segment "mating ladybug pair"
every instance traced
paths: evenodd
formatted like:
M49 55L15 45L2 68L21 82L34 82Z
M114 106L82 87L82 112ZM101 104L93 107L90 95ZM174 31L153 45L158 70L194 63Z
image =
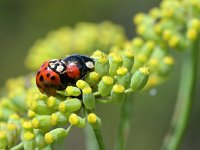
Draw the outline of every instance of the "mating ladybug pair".
M55 59L47 61L45 61L37 73L36 78L36 82L37 86L41 92L49 96L54 95L55 95L57 90L65 90L68 85L73 85L75 84L77 80L82 79L86 76L88 72L90 72L94 70L94 63L95 65L94 59L91 58L83 55L79 55L75 54L62 59Z

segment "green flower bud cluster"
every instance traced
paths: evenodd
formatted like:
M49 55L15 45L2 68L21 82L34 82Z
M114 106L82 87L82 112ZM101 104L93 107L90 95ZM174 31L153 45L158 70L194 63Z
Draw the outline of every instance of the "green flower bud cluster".
M148 80L149 76L149 71L147 67L141 67L132 72L132 70L134 67L134 55L132 50L127 50L115 52L113 51L108 55L98 50L94 52L92 56L95 60L95 71L97 75L98 73L98 80L96 80L96 86L91 85L87 85L88 87L91 86L93 90L95 96L101 95L101 99L105 97L109 99L109 102L122 102L124 98L125 95L129 92L137 91L142 89L146 84ZM98 102L97 98L95 102ZM90 80L89 78L88 81Z
M138 69L144 66L148 67L151 74L149 77L149 80L146 86L146 88L149 87L147 88L153 87L164 82L167 79L171 72L174 66L174 61L173 57L169 54L169 50L165 48L166 47L160 45L153 40L146 40L143 38L139 37L135 37L129 42L125 45L125 48L128 49L133 49L134 51L134 66L127 66L127 69L132 73L136 72ZM126 55L130 55L129 52L125 52Z
M155 41L155 42L173 49L180 50L184 50L188 48L193 42L197 40L200 26L199 14L200 10L198 6L200 5L200 2L196 0L187 1L171 0L166 0L161 2L160 7L156 7L151 9L148 14L141 13L137 14L134 18L134 23L136 24L137 28L137 33L143 37L145 39L151 40Z
M162 82L171 71L173 67L174 63L172 56L169 55L169 50L172 49L179 51L187 51L191 49L198 41L200 28L200 6L200 2L197 0L186 1L174 0L163 0L160 4L160 6L152 8L148 13L138 13L133 19L133 21L136 26L138 37L133 38L128 46L135 50L136 68L140 67L142 65L146 65L149 67L151 74L148 84L148 86L152 86Z
M26 64L28 68L32 69L36 69L46 60L57 58L61 58L65 56L66 54L70 55L70 54L74 53L74 51L79 54L88 54L92 52L92 50L94 50L100 48L105 50L105 51L109 50L112 46L122 46L126 40L126 37L124 33L124 29L120 26L107 21L108 22L103 22L98 24L92 23L78 23L74 28L68 27L63 27L55 31L51 31L46 37L46 38L38 40L34 45L30 48L28 56L26 60Z
M133 72L131 71L134 66L134 58L133 51L131 50L120 51L120 53L112 52L108 55L98 50L94 52L92 56L95 60L95 68L93 72L88 73L84 80L78 80L75 85L71 85L62 91L57 91L59 97L47 97L39 92L34 82L34 78L30 76L25 78L21 77L9 80L6 84L6 89L7 93L0 101L0 147L1 149L20 147L25 149L39 149L47 147L56 142L61 141L66 138L73 127L84 128L88 122L94 130L98 130L102 125L101 119L95 113L96 103L122 103L128 93L140 90L146 85L149 77L149 69L146 67L140 67Z
M173 67L174 63L172 56L169 55L169 50L172 49L179 51L189 51L194 45L198 43L200 24L200 6L200 2L197 0L186 1L172 0L163 0L158 7L152 8L147 14L143 13L139 13L133 18L133 22L135 23L138 35L138 37L133 38L127 47L129 47L135 50L135 56L136 62L135 66L147 65L152 73L150 79L149 86L154 85L158 83L162 83L166 77L171 71Z
M198 43L200 24L200 1L196 0L187 1L173 0L163 0L159 7L152 8L148 13L138 13L133 19L133 21L136 26L138 37L133 38L126 46L131 49L134 49L135 57L135 67L133 71L144 65L149 67L151 74L148 84L149 87L156 85L163 82L169 74L174 66L174 62L173 57L169 55L170 51L168 50L173 49L179 51L189 51Z

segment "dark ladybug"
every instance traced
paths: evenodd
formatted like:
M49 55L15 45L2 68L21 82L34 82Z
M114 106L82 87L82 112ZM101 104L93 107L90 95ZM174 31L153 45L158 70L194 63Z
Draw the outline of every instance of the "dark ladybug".
M77 80L82 79L86 76L88 72L90 72L94 70L94 59L91 58L87 56L79 55L75 54L62 59L54 59L49 61L45 61L37 73L36 78L36 82L37 86L41 92L49 96L54 95L56 95L56 91L59 90L65 90L68 85L73 85L75 84Z

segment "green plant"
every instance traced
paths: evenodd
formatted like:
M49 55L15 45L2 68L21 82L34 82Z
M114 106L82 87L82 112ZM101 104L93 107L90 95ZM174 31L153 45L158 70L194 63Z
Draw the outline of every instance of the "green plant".
M78 80L75 85L69 86L63 91L56 91L62 96L56 97L48 97L40 93L35 84L35 79L33 75L24 76L8 80L5 86L6 94L0 99L0 149L10 149L14 150L21 149L51 149L54 144L65 139L74 127L82 128L91 126L98 143L98 148L94 145L93 149L105 149L103 138L100 131L103 119L95 113L95 109L99 103L107 104L111 102L114 106L117 103L121 104L121 113L116 142L115 149L124 149L128 137L127 133L130 127L130 115L132 111L130 107L132 102L129 96L136 92L153 87L164 82L170 74L174 65L174 60L170 53L171 49L181 51L185 60L182 65L182 71L179 92L177 98L177 106L172 121L172 126L164 141L162 149L173 150L177 149L184 135L190 114L196 81L197 71L199 31L200 27L200 22L199 18L200 10L200 3L196 0L189 1L185 0L180 1L176 0L164 0L159 7L152 9L148 14L140 13L134 17L134 23L136 24L138 36L130 40L127 39L121 27L108 22L104 22L99 24L83 23L78 24L75 28L65 27L53 32L50 32L46 38L36 42L30 50L26 63L29 68L35 70L45 59L60 58L74 50L78 53L89 54L95 59L95 70L87 75L84 80ZM91 134L92 130L88 129L86 133Z

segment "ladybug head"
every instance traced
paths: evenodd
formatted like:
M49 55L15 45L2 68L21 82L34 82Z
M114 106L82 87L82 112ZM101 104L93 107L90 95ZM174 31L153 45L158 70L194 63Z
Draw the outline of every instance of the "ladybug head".
M48 64L48 67L55 72L59 74L64 74L66 70L66 66L64 62L62 60L56 59L52 59L54 60L50 60Z

